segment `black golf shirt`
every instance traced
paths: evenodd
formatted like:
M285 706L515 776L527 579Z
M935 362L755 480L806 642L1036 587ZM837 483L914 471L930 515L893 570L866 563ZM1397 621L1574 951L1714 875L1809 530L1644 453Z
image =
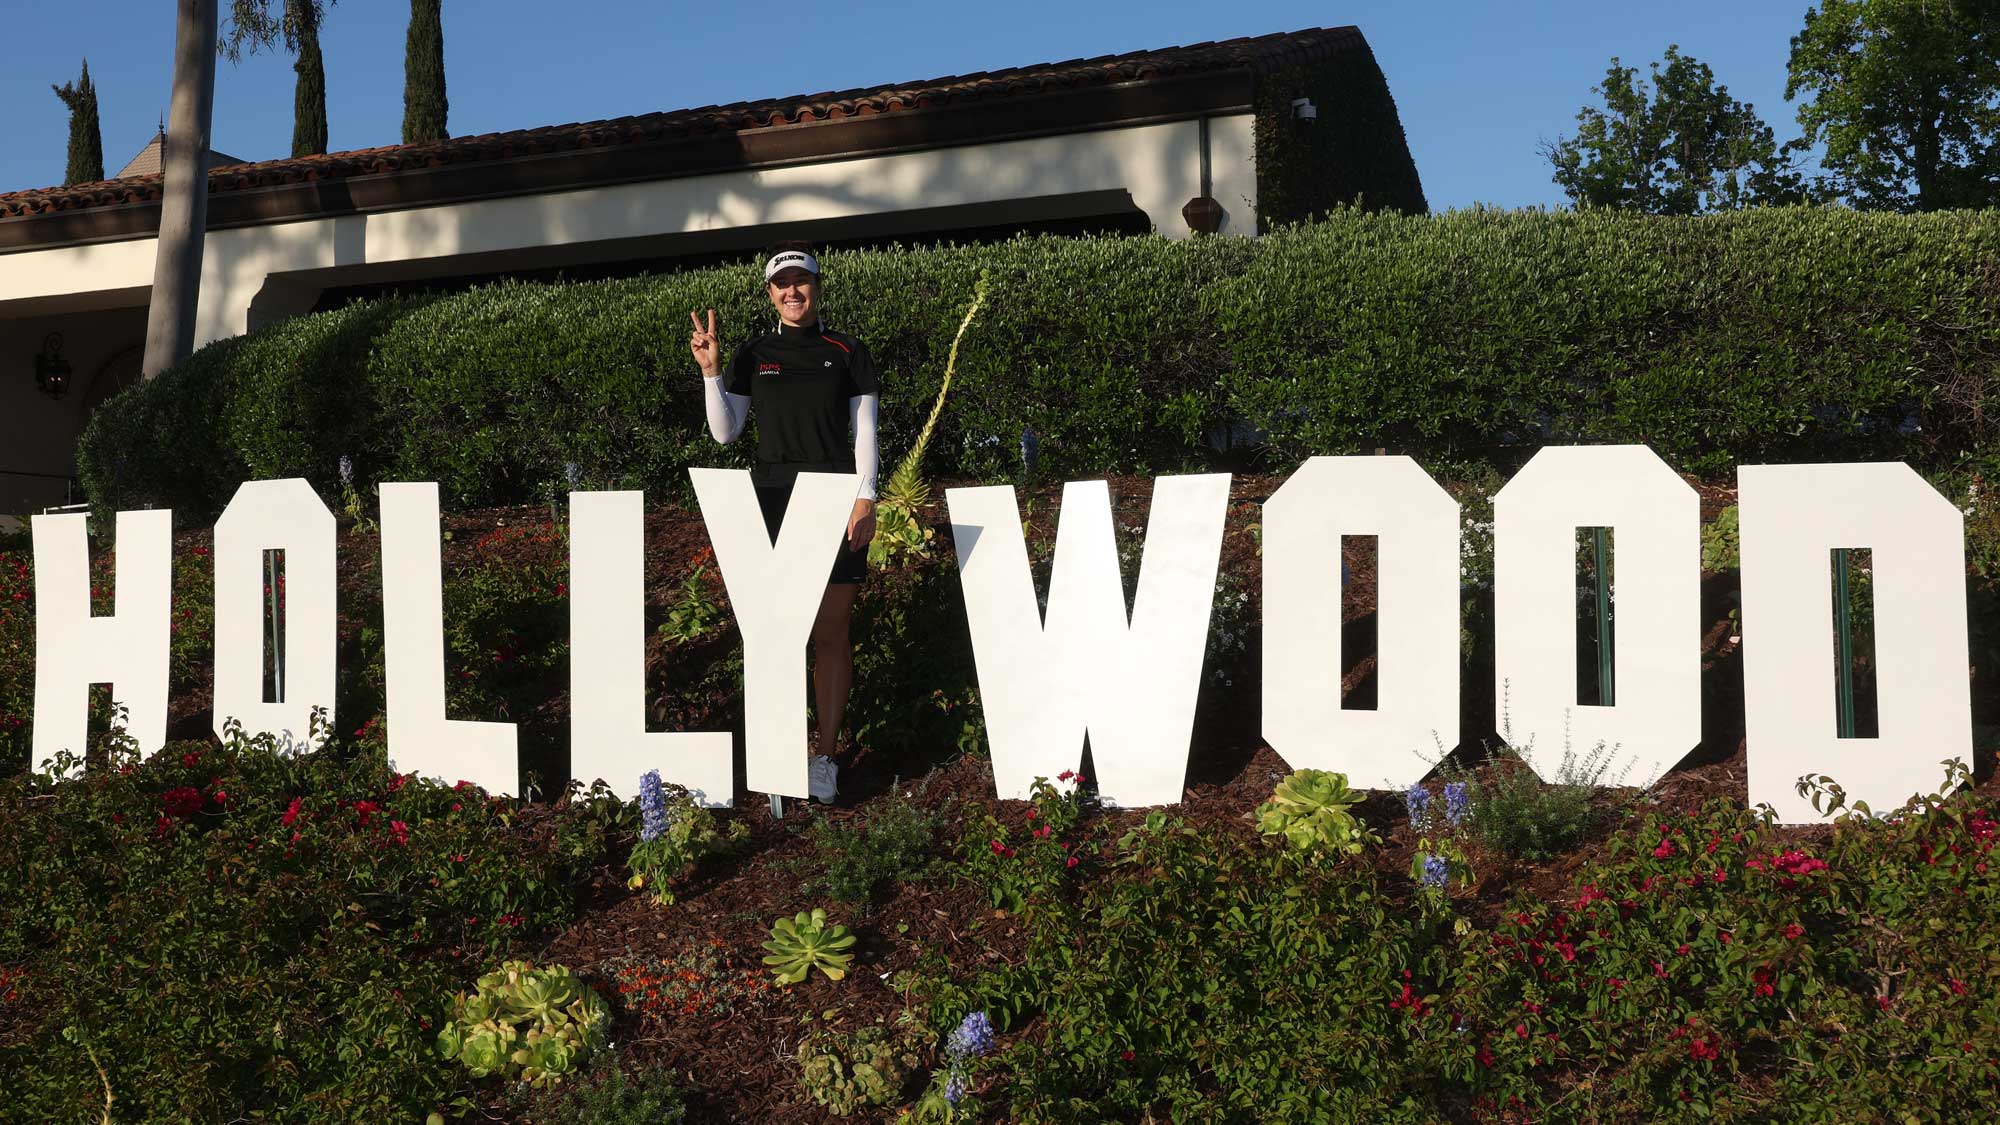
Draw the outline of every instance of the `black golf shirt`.
M790 486L799 472L856 472L850 433L850 397L879 393L878 374L866 346L855 337L818 326L796 328L781 324L777 331L751 339L736 350L723 386L728 392L749 397L759 432L753 482L762 487Z

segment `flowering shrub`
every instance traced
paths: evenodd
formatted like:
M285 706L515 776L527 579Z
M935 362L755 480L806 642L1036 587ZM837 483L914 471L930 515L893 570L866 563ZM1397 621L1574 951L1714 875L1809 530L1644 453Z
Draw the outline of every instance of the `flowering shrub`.
M1492 1106L1517 1105L1534 1115L1566 1097L1557 1079L1586 1061L1593 1075L1593 1102L1608 1118L1651 1116L1663 1105L1684 1105L1689 1115L1816 1120L1902 1119L1904 1106L1974 1109L2000 1076L2000 1019L1983 987L2000 973L2000 950L1985 934L2000 903L2000 884L1985 870L1996 827L1983 806L1957 797L1898 820L1853 819L1838 826L1826 850L1780 842L1761 818L1720 801L1685 815L1652 815L1610 841L1606 860L1583 873L1573 897L1559 903L1519 902L1498 929L1461 947L1460 989L1446 997L1468 1029L1458 1043L1428 1064L1467 1083Z
M1085 779L1072 771L1064 771L1056 780L1073 785L1061 790L1044 778L1035 779L1029 806L1017 818L1004 821L993 813L970 822L960 845L963 875L986 888L995 906L1020 914L1035 904L1052 901L1071 883L1083 858L1081 829L1089 798L1081 787Z
M1115 844L1110 876L1086 883L1074 910L1030 912L1031 943L1023 964L989 969L959 983L919 982L918 991L1008 1016L1023 1034L976 1068L990 1081L981 1099L1008 1120L1380 1120L1428 1084L1428 1077L1397 1063L1407 1036L1445 1022L1425 993L1436 958L1428 924L1380 893L1367 865L1308 865L1232 834L1192 828L1157 810ZM1412 993L1420 1007L1390 1005Z
M577 880L605 854L604 831L582 799L531 807L391 772L381 756L340 742L316 754L292 754L275 739L237 734L225 742L175 742L144 761L115 739L106 766L63 784L29 774L0 780L0 909L0 963L22 971L0 1053L10 1112L26 1120L68 1120L115 1089L119 1120L230 1120L257 1114L270 1121L409 1120L455 1103L460 1070L435 1054L435 997L464 986L467 961L503 956L526 937L574 916ZM86 1040L107 1072L102 1082L81 1043Z

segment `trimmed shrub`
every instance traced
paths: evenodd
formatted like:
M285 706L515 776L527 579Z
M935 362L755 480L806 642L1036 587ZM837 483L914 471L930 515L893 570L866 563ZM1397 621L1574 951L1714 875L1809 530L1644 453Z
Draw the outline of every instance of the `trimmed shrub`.
M962 346L958 382L929 459L935 478L1008 477L1020 472L1023 433L1033 431L1043 472L1071 476L1207 465L1221 435L1255 425L1276 468L1312 454L1389 449L1447 461L1508 464L1545 442L1647 442L1685 469L1707 473L1741 461L1903 458L1935 472L1992 453L1992 413L2000 376L2000 214L1964 212L1909 216L1795 208L1676 219L1611 213L1462 212L1426 217L1349 209L1259 238L1030 237L983 246L829 252L828 321L867 339L888 379L882 426L888 461L914 436L937 389L952 334L983 270L991 277L991 300ZM334 496L338 455L353 454L363 480L438 480L458 505L543 500L576 462L589 485L684 490L688 464L747 464L750 442L721 450L708 436L682 326L688 309L715 307L731 345L773 323L750 265L601 282L493 285L450 296L393 298L286 321L255 335L215 343L165 375L126 391L96 415L78 450L84 486L100 510L169 504L197 518L217 512L243 478L303 475Z

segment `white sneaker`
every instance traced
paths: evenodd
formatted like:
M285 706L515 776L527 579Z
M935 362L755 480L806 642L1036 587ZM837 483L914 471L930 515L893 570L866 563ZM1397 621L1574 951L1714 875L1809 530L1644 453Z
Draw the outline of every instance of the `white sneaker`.
M833 804L836 798L838 766L830 757L819 755L811 758L808 764L808 789L811 798L825 804Z

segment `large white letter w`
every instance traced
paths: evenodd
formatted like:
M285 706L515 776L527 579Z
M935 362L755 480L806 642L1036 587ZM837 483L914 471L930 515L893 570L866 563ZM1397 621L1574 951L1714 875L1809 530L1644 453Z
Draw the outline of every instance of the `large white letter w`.
M1014 492L1010 485L951 489L947 492L998 796L1029 797L1033 779L1079 768L1086 732L1105 802L1128 806L1177 803L1182 796L1230 484L1228 473L1159 478L1155 486L1134 606L1128 622L1107 485L1103 481L1065 484L1045 620L1037 604Z

